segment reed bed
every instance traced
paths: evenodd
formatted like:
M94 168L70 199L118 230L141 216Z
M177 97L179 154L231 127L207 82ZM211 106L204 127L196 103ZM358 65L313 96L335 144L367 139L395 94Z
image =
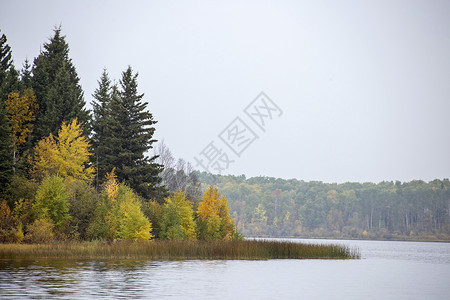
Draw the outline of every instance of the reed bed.
M360 258L359 251L342 245L333 245L305 244L282 241L250 240L238 241L161 241L157 240L135 242L123 241L110 243L104 242L71 242L44 244L0 244L0 258L48 258L71 259L141 259L164 260L203 259L234 259L255 260L278 259L355 259Z

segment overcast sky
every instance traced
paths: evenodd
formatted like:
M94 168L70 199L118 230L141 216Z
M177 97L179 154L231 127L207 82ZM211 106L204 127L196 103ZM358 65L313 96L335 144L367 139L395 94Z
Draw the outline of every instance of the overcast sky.
M32 62L53 32L54 27L61 25L85 93L85 102L90 103L103 67L107 68L112 79L118 80L129 64L139 75L139 91L145 94L149 109L157 121L155 137L164 140L176 157L181 157L197 165L196 158L212 171L221 166L223 174L293 178L328 182L400 180L450 178L450 1L136 1L34 1L3 1L0 5L0 27L13 51L15 65L20 68L27 57ZM263 91L268 98L255 98Z

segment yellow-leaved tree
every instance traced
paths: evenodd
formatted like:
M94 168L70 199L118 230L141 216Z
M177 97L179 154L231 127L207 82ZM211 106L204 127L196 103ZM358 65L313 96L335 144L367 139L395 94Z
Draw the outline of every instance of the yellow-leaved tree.
M94 177L95 170L93 166L87 166L89 158L92 154L89 150L90 144L88 140L82 133L81 125L75 119L69 124L63 123L56 138L51 134L47 137L39 141L34 150L34 157L32 160L32 172L41 178L47 175L58 175L64 178L71 178L90 182Z
M103 219L107 226L107 229L102 237L110 239L133 240L148 240L152 238L152 224L144 214L141 209L141 203L139 198L131 188L123 184L118 184L113 168L112 172L106 175L107 181L104 185L104 202L100 204L98 211L100 219ZM102 226L96 226L101 230Z
M7 118L11 125L11 133L13 150L14 164L15 166L18 159L18 146L24 145L29 135L33 129L33 123L36 118L37 111L39 107L33 89L29 88L24 90L22 96L17 92L12 92L8 95L8 99L5 101L5 105L7 112Z
M185 240L183 239L194 240L197 238L196 225L193 214L193 203L187 200L186 195L184 191L179 191L174 194L166 198L162 213L160 228L160 237L163 239L170 239Z
M216 188L211 185L205 193L198 207L197 214L198 230L199 238L206 240L223 239L228 240L236 237L237 234L234 222L229 213L227 199L221 195L217 188Z

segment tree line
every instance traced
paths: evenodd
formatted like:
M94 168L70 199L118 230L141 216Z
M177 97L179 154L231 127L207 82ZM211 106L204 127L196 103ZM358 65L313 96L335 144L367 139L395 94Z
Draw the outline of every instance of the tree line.
M427 182L416 180L408 182L392 181L376 183L361 183L351 182L339 184L316 181L307 182L294 179L286 180L278 178L266 177L224 176L201 172L199 176L200 181L208 185L215 184L229 200L231 214L236 221L238 230L246 236L304 237L364 238L387 239L409 239L450 240L450 180L446 179Z
M148 110L148 102L144 101L144 94L138 93L138 75L130 66L125 70L117 84L112 82L106 69L102 73L92 99L92 111L87 110L84 96L75 67L69 55L69 47L60 29L56 28L52 37L43 45L43 49L31 64L26 60L21 70L17 71L13 63L12 52L4 33L0 39L0 242L45 242L53 240L114 240L118 239L133 240L157 238L166 239L225 239L240 238L228 210L227 200L212 186L203 193L197 179L190 166L179 162L176 167L168 161L170 152L164 145L150 157L148 153L157 141L153 138L156 121Z

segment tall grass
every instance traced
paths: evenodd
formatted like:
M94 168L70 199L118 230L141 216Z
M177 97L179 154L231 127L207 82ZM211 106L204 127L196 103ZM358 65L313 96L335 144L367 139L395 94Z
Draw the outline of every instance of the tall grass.
M351 259L360 258L359 250L339 245L325 245L303 244L283 241L245 240L243 241L151 241L129 242L124 241L111 243L99 242L78 242L43 244L0 244L0 258L56 258L79 259L142 259L165 260L200 259L278 259Z

